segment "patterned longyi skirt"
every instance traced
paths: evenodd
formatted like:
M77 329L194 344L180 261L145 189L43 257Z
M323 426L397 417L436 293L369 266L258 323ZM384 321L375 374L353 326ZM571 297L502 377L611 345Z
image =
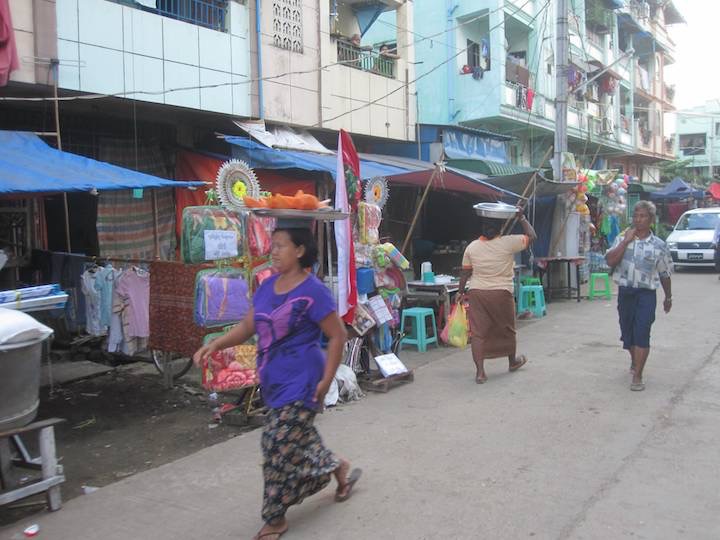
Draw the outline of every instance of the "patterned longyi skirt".
M262 436L261 443L264 461L263 467L264 487L262 518L267 522L283 517L290 506L297 504L326 487L331 482L331 474L336 470L340 463L333 453L324 447L321 438L313 424L316 412L305 407L302 402L296 402L277 409L271 409Z

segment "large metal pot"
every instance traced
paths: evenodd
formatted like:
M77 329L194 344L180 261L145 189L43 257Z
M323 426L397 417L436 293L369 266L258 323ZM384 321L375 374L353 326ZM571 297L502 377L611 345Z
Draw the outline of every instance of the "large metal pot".
M495 203L485 202L483 203L479 203L473 206L477 215L487 218L500 219L509 219L515 217L518 211L517 207L505 203L499 202Z
M1 345L0 350L0 411L0 432L23 426L34 420L38 409L42 351L45 338L27 342Z

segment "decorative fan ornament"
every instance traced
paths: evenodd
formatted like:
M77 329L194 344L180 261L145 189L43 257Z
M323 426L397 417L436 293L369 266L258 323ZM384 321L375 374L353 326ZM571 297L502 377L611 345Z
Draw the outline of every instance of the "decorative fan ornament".
M249 165L244 161L232 159L226 162L219 168L216 180L216 191L221 205L227 209L234 210L245 208L243 197L249 197L258 198L260 194L260 187L256 175Z
M365 188L365 196L364 198L366 203L373 204L381 208L386 204L389 196L389 189L387 179L383 177L374 177L367 181Z

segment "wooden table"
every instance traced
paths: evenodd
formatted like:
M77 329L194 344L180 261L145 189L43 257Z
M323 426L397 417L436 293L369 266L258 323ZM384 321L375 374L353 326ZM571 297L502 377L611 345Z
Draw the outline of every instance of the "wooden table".
M444 307L442 316L438 318L438 333L444 326L451 308L451 296L459 291L459 287L459 280L445 284L429 283L421 281L410 281L407 283L408 287L408 299L425 299L436 302Z
M542 282L544 276L547 275L547 284L545 287L547 302L551 300L553 292L565 293L567 299L571 299L574 291L576 294L577 302L580 302L580 265L585 262L585 257L537 257L534 259L535 263L545 263L546 268L539 271ZM563 266L566 265L567 279L567 286L563 287L551 287L551 275L555 268ZM574 288L571 283L571 266L575 265L576 279L576 285Z

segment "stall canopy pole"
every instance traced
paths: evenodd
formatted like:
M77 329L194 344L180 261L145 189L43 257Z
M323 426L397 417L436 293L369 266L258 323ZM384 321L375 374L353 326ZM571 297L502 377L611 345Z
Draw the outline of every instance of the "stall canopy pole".
M155 259L160 259L159 232L158 214L157 197L156 189L152 189L152 197L154 228L154 252Z
M538 169L533 174L525 188L521 196L520 200L527 200L531 187L535 188L536 186L538 173L543 164L549 157L553 147L549 147L544 154L542 159L539 164ZM506 219L501 231L501 236L503 235L514 226L518 218L516 217Z
M54 110L57 146L58 150L62 151L62 146L60 128L59 106L58 93L59 61L55 60L52 63L54 70L53 77L54 81L53 86L54 98ZM69 211L67 192L63 192L64 217L65 223L65 232L67 252L72 253L70 234Z
M442 165L436 163L434 169L426 186L422 197L417 207L412 221L402 246L401 253L405 253L413 233L417 221L425 201L429 193L431 187L437 175L442 175L443 167Z

